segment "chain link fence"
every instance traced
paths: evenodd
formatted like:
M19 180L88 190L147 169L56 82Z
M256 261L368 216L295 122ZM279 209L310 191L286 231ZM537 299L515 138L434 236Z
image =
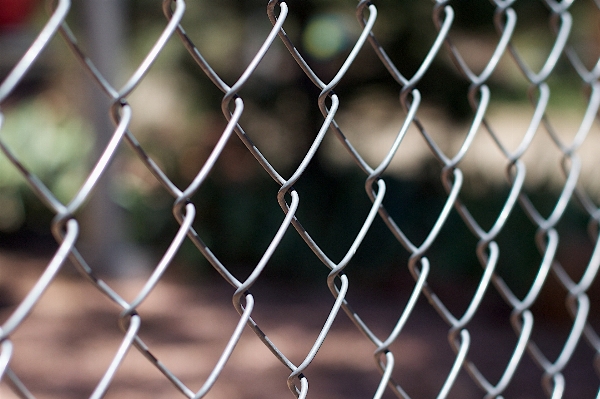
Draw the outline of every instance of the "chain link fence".
M49 15L0 84L0 147L4 158L53 217L48 226L59 246L32 287L3 320L1 327L0 378L18 397L31 398L48 394L31 389L26 378L27 367L13 367L13 357L25 344L18 338L29 316L44 299L46 290L60 283L60 271L73 265L88 291L100 292L114 308L110 318L121 326L120 344L105 363L90 398L108 395L123 363L135 351L160 372L153 378L170 383L185 398L211 397L211 390L228 369L230 358L250 344L241 337L250 330L267 349L255 358L272 357L286 373L289 395L300 397L330 395L322 383L310 390L311 365L319 359L337 324L349 320L361 336L337 350L341 353L368 343L375 359L365 367L378 372L378 382L365 381L370 397L422 397L397 364L419 362L419 356L402 346L408 325L430 309L437 315L421 326L423 336L435 329L445 334L454 358L432 377L438 398L453 397L526 397L518 374L534 373L541 397L564 398L573 386L587 385L597 394L600 341L595 324L592 289L600 262L598 247L598 109L600 105L600 3L596 1L493 1L485 4L489 11L474 24L463 21L477 11L458 1L420 2L427 18L418 13L408 17L402 11L415 5L382 1L332 2L343 18L312 20L301 36L295 15L305 15L307 4L274 0L260 6L262 16L248 10L250 29L231 29L228 34L246 38L244 51L213 62L204 54L230 50L224 32L216 36L222 40L205 50L207 39L192 37L196 22L185 1L144 2L145 9L162 10L165 20L158 35L143 57L121 86L104 77L82 44L84 33L69 27L77 17L69 0L49 3ZM6 135L14 95L49 51L77 60L86 77L109 103L102 111L114 126L110 138L70 198L62 200L41 169L32 168L28 153L34 142L15 150ZM128 300L117 289L128 282L100 278L98 264L81 249L81 230L95 230L82 215L97 192L112 162L125 152L134 155L130 165L150 172L152 181L171 197L172 216L179 226L141 288ZM229 292L239 318L217 334L227 338L211 366L190 380L167 366L143 338L143 308L162 284L164 275L186 242L191 244L231 288ZM192 175L175 180L160 153L161 137L153 144L135 124L135 115L156 112L136 96L163 53L174 47L185 48L188 72L205 78L220 93L221 124ZM250 267L228 265L214 248L216 226L196 227L208 212L197 194L211 190L210 179L226 180L225 174L213 172L219 163L238 171L259 166L277 185L269 200L278 204L277 224ZM252 294L287 236L300 237L308 249L308 273L328 273L317 284L330 290L329 308L305 353L284 349L270 338L270 315L254 316L261 311L261 296ZM321 152L328 163L360 173L364 192L351 192L369 204L344 215L356 227L343 252L327 250L331 243L319 241L323 234L311 231L311 212L336 213L336 209L303 209L302 183L314 177L309 171ZM352 270L370 269L369 260L383 250L371 245L372 253L357 259L361 245L375 225L382 222L397 251L405 253L407 261L394 267L410 272L412 279L397 292L397 299L379 303L395 320L387 330L375 327L361 302L378 291L354 300L350 294L366 283L360 276L353 279ZM270 131L267 122L250 118L252 90L284 82L292 69L311 97L308 106L321 111L305 147L285 129ZM398 176L418 175L424 168L435 175L443 200L433 206L425 200L408 201L389 184ZM569 314L564 335L549 348L539 331L546 303L538 299L547 288ZM352 69L363 64L385 72L385 85L399 96L391 106L367 96L358 102L349 92L369 91L367 67ZM428 101L446 89L448 76L435 69L436 62L445 65L459 85L442 102L464 105L461 124L437 113ZM451 266L441 278L439 272L452 256L455 264L476 259L480 267L474 284L445 286L439 282L461 272ZM421 30L400 39L408 50L401 54L388 51L390 30L377 24L381 16ZM476 319L496 311L485 304L489 297L500 297L507 312L493 321L495 328L481 335ZM567 372L570 364L581 361L576 352L584 352L585 367L596 372L581 379ZM29 132L33 141L46 143L44 153L54 148L41 130ZM523 241L537 246L535 256L518 257ZM471 395L461 393L457 381L467 378L476 388ZM278 99L275 104L291 115L299 104ZM476 207L471 200L489 191L495 200ZM512 344L499 346L492 330L502 330ZM516 213L527 217L527 229L510 223ZM169 94L158 92L155 99L168 110ZM577 216L589 225L587 230L567 224ZM379 280L389 280L395 271L376 269ZM334 236L346 234L345 226L328 225ZM518 277L508 279L501 267L513 267ZM441 239L451 243L446 252L435 251ZM486 363L500 361L500 371L489 372ZM529 30L533 13L543 28ZM202 7L218 11L219 2L203 2ZM406 65L410 48L419 62ZM82 150L90 145L90 138L75 145ZM252 29L253 19L261 19L261 28ZM227 379L245 381L243 372ZM468 241L467 253L454 253ZM436 216L419 219L424 209ZM275 284L291 286L293 277ZM454 298L468 296L458 307ZM170 340L168 325L163 339ZM30 111L28 118L41 117Z

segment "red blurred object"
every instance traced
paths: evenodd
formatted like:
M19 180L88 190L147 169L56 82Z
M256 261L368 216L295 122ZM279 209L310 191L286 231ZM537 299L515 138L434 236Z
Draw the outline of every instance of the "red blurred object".
M35 0L0 0L0 29L14 27L24 24L33 11L35 3Z

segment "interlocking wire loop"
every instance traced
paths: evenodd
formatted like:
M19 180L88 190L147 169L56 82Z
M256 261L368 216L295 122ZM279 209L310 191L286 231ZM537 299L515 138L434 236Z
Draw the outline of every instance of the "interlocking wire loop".
M310 367L338 319L347 317L372 345L375 364L381 375L378 385L372 387L373 399L392 394L401 399L415 396L403 386L395 365L400 355L393 346L402 340L404 328L415 315L418 301L424 297L447 327L446 334L455 357L443 380L437 398L450 397L460 375L468 375L484 398L500 398L513 381L522 360L528 357L542 372L541 385L548 398L562 398L568 380L563 373L580 342L586 341L595 355L596 368L600 370L600 337L589 319L592 306L588 293L600 268L599 230L600 212L596 199L582 182L581 148L586 145L596 123L600 106L600 59L589 69L571 38L576 22L572 10L577 1L542 0L554 41L537 71L515 40L523 16L518 9L524 0L492 1L493 19L485 22L497 33L493 50L482 66L475 68L455 39L458 3L451 0L437 0L432 6L431 43L411 77L402 71L377 38L379 1L360 0L356 6L346 2L347 13L354 14L358 34L330 81L321 76L294 38L286 33L287 21L303 5L275 0L267 1L265 20L272 24L261 45L237 79L224 78L203 56L203 50L185 30L186 1L147 2L146 7L162 8L165 19L164 28L150 49L120 88L104 77L79 43L82 38L66 23L72 12L69 0L60 0L50 5L50 13L35 39L0 84L0 151L54 217L49 227L59 246L36 283L0 326L0 376L21 398L35 397L10 365L15 353L13 338L69 258L84 279L121 310L116 318L123 333L121 343L90 398L104 397L129 350L137 350L186 398L202 398L208 394L221 375L246 329L251 330L288 372L287 384L291 394L300 399L309 396ZM110 139L71 201L63 202L22 160L3 137L7 101L52 41L59 36L95 86L111 102L106 114L115 126ZM81 221L79 215L119 150L128 145L137 159L173 199L172 212L179 227L135 299L127 301L93 271L97 268L79 252ZM139 334L143 319L138 311L160 282L186 238L232 288L232 301L239 318L226 344L200 389L193 390L161 361ZM167 44L175 42L183 46L199 71L222 93L220 107L225 125L202 166L184 188L179 186L141 144L131 122L141 106L131 106L130 100ZM246 278L242 279L214 253L193 225L203 204L194 201L230 141L239 140L279 188L273 198L281 208L279 226ZM334 300L317 337L298 364L268 337L269 329L261 325L252 314L257 306L252 290L286 234L297 234L315 256L315 267L329 271L325 282ZM278 45L285 47L291 60L320 94L311 100L322 114L313 139L292 173L278 169L254 142L258 134L243 123L246 104L244 90L268 52ZM326 139L332 137L364 178L365 197L371 204L362 214L348 215L361 223L344 255L337 260L310 233L298 211L303 202L297 187ZM408 253L407 269L413 278L407 302L395 313L399 315L388 335L379 333L354 310L347 293L355 281L345 272L375 222L382 221L397 244ZM374 54L395 83L402 120L389 147L381 149L380 163L373 164L347 133L338 116L345 105L343 96L335 91L362 52ZM424 238L414 237L387 205L396 200L389 193L387 173L400 152L409 145L406 138L412 132L420 136L437 166L445 200ZM457 215L477 243L472 250L482 269L476 288L462 313L455 312L437 291L430 277L441 261L430 254L452 215ZM452 153L432 128L424 110L423 81L431 75L435 61L444 58L469 88L463 94L471 109L466 135ZM501 208L487 229L465 199L466 159L476 150L476 141L483 137L502 156L506 193ZM491 290L499 294L512 312L506 323L514 330L515 345L498 378L492 379L472 355L473 319L486 310L482 303ZM514 212L524 212L536 230L534 238L540 261L524 295L518 293L497 269L501 259L513 249L501 243L502 234L511 234L506 223ZM524 81L533 113L516 146L508 141L503 127L489 116L495 102L493 76L504 73L509 63ZM571 316L570 331L553 359L537 343L533 334L536 317L533 309L549 279L554 279L566 293L566 307ZM551 83L560 62L575 71L587 100L580 123L570 141L550 119ZM531 167L527 157L539 135L549 138L549 150L560 154L561 188L550 213L541 210L525 186ZM556 257L562 236L558 227L572 205L580 207L589 220L589 239L594 248L583 274L576 279ZM600 2L585 4L593 13L599 13Z

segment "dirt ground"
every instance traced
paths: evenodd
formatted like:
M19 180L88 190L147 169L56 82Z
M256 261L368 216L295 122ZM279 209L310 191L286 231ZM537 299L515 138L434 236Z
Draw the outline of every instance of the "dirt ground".
M10 366L37 399L89 398L110 363L124 335L117 323L121 309L76 273L67 272L58 275L30 316L10 337L15 347ZM188 283L166 277L140 307L141 325L140 335L155 356L192 390L199 390L216 363L239 318L231 302L233 288L218 280ZM297 287L269 282L257 285L253 291L256 302L253 316L269 337L293 363L300 364L312 346L333 304L333 299L324 283L317 287ZM305 373L309 383L308 397L334 399L371 398L376 390L381 375L372 357L375 346L358 331L342 312L337 318L320 351ZM426 301L421 299L401 335L391 348L395 356L394 376L412 398L429 398L436 397L452 365L454 355L447 341L448 328ZM248 399L293 397L286 385L289 370L270 353L250 329L248 327L216 383L205 397L217 399L233 398ZM470 325L472 344L468 355L492 383L498 381L516 343L516 337L508 322L509 312L491 298L485 305L487 310ZM121 365L105 398L168 398L185 397L144 357L133 347ZM351 284L348 297L356 310L381 338L389 333L401 313L409 293L408 286L372 287L365 291ZM0 317L3 322L32 286L46 264L44 259L2 254L0 258ZM565 372L567 398L596 397L599 381L592 367L593 351L583 342ZM539 385L542 373L526 355L504 397L521 399L546 397ZM553 360L558 354L570 327L566 323L535 319L534 338ZM450 394L450 398L481 398L483 393L462 370ZM124 299L132 300L145 282L143 278L106 281ZM0 398L16 398L5 378L0 384ZM448 290L458 297L464 290L459 286ZM395 397L388 389L383 398Z

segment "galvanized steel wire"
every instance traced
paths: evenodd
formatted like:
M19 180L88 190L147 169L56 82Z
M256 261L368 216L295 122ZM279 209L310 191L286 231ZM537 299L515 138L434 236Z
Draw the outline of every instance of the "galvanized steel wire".
M544 372L541 383L548 397L562 398L566 383L563 372L580 340L589 343L599 363L600 338L589 322L590 300L587 293L600 267L598 228L600 209L580 181L581 161L578 152L597 120L600 103L600 59L588 70L570 39L574 23L571 11L573 1L544 0L555 37L552 49L538 72L532 69L512 41L519 19L514 0L493 1L497 44L490 59L479 73L474 72L450 37L455 18L454 1L435 1L431 10L437 37L413 76L404 76L380 44L374 32L378 13L377 1L360 0L354 10L361 32L340 68L330 81L325 81L312 68L285 30L286 18L296 10L284 1L270 0L265 9L273 28L240 77L229 85L206 60L182 25L187 3L183 0L163 0L162 6L166 21L164 29L145 58L120 88L107 81L81 47L67 22L72 6L69 0L60 0L53 4L47 21L27 50L0 84L0 104L1 108L51 41L60 36L96 85L112 103L108 112L114 124L113 136L72 201L64 203L30 170L2 139L3 112L0 107L0 147L3 154L19 171L37 197L54 214L51 229L59 247L34 287L1 326L0 375L22 398L34 397L10 366L14 346L11 339L69 258L92 289L98 290L122 310L118 318L123 334L122 343L91 397L103 398L128 351L134 349L143 354L186 398L201 398L208 394L226 365L244 330L250 328L281 364L289 369L288 386L293 396L304 399L309 393L310 371L306 372L337 318L348 317L373 345L375 363L382 375L378 386L373 388L374 399L391 392L400 399L412 397L392 376L397 355L391 348L414 313L416 301L423 295L447 325L448 342L457 355L437 397L447 398L459 373L468 373L485 398L500 398L512 380L522 359L527 356ZM173 199L172 212L180 227L139 294L131 302L124 299L94 272L95 268L77 249L81 225L78 215L118 150L127 145ZM137 310L152 292L187 238L233 288L232 300L240 319L214 368L200 389L193 391L165 366L138 334L142 320ZM168 41L180 41L196 64L222 93L221 108L226 125L206 161L186 187L177 186L141 145L130 125L136 110L127 100L141 83ZM246 280L239 280L208 246L194 226L198 204L190 200L202 186L229 141L236 136L280 188L274 200L281 206L281 225ZM292 175L285 177L257 147L240 121L246 107L242 90L254 74L261 60L278 40L320 93L314 100L322 113L322 123L313 141ZM268 332L252 318L256 300L250 291L284 236L295 230L329 273L326 283L335 301L316 340L302 361L296 364L268 338ZM365 216L348 215L365 220L344 256L337 262L311 237L296 213L303 200L294 187L314 158L326 135L334 136L364 175L366 194L372 204ZM343 99L334 91L361 51L373 51L397 84L400 104L405 113L404 121L385 157L376 165L369 164L349 140L335 118ZM353 282L344 272L377 217L387 225L390 233L410 255L407 267L414 278L412 292L389 336L378 335L353 309L346 295ZM427 237L418 243L408 235L384 206L387 190L385 174L411 126L417 128L441 168L440 177L448 197ZM452 313L427 282L432 266L428 253L452 212L457 212L478 243L475 252L483 270L475 293L463 314ZM417 115L423 100L420 85L436 57L450 56L457 72L469 83L468 98L473 117L461 147L452 155L445 152ZM485 229L461 198L465 178L461 164L477 135L488 135L504 159L509 194L490 229ZM496 290L512 310L510 320L517 342L500 378L492 381L469 356L471 341L470 324L476 314L487 310L480 304L489 290ZM529 126L517 148L509 149L502 136L501 128L488 121L487 113L493 94L488 84L491 74L498 73L500 60L509 56L529 85L529 93L534 110ZM503 250L497 241L511 212L517 208L525 212L537 229L535 237L542 262L526 295L517 295L495 270ZM560 156L565 180L558 201L548 216L543 216L523 188L528 169L523 159L536 135L548 134ZM565 301L572 316L572 329L556 359L550 359L531 337L535 318L531 310L548 278L556 278L568 294ZM559 60L567 60L578 76L589 101L576 134L570 142L563 141L546 115L551 90L548 83ZM587 213L594 250L582 277L576 281L555 257L560 235L557 228L568 204L577 204ZM147 7L160 7L148 1Z

